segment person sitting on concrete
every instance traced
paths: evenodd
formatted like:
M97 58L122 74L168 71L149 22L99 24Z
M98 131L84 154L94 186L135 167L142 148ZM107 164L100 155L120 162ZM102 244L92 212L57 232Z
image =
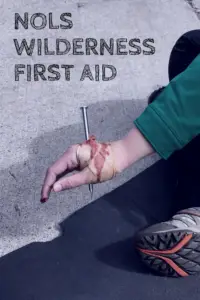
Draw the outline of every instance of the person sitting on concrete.
M155 152L159 154L162 159L173 160L174 166L179 175L177 188L182 188L184 171L192 175L199 165L200 135L200 30L193 30L182 35L175 44L172 50L169 61L169 84L153 92L149 98L149 104L144 111L134 122L135 126L123 139L108 143L98 142L93 135L85 142L71 146L47 171L41 193L41 202L46 202L49 197L51 190L57 192L87 184L101 182L112 179L116 174L121 172L137 161ZM200 270L200 233L200 202L198 207L192 207L192 200L188 199L191 208L184 207L169 221L154 225L139 232L136 238L136 246L144 262L151 268L162 274L170 276L186 276L194 274ZM77 170L78 172L70 176L64 177L57 180L57 176L63 172Z

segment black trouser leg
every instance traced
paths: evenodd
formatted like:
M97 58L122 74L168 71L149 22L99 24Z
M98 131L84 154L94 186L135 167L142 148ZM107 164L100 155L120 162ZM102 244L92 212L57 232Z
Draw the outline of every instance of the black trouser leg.
M186 33L179 38L175 44L171 52L169 62L168 71L169 75L169 79L170 81L176 76L185 70L200 52L200 30L193 30Z
M181 150L173 154L170 159L172 162L178 173L178 182L177 193L175 199L175 210L177 210L189 207L200 206L200 134ZM176 76L185 70L189 65L196 57L200 52L200 30L194 30L186 33L180 37L174 46L171 53L169 61L169 80L172 80Z

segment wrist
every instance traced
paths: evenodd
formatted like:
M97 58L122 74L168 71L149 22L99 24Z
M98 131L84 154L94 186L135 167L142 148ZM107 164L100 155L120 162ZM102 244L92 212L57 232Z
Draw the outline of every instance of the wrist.
M111 146L114 158L115 168L117 173L119 173L121 172L128 167L128 155L127 151L126 146L123 139L117 141L115 141L111 143Z
M134 128L122 139L112 143L112 147L117 171L120 172L122 171L137 161L148 155L153 154L154 150L150 144L141 133L137 128Z

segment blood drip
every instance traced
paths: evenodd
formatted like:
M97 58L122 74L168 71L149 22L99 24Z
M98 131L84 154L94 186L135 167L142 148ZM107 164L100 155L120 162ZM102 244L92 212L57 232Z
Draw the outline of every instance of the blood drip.
M91 159L94 159L94 166L96 170L97 174L97 180L100 181L102 170L104 166L106 158L106 156L108 156L110 154L107 148L108 148L109 144L104 143L100 144L97 143L96 140L95 136L92 135L84 144L87 144L91 146ZM100 150L98 151L99 146L100 146Z

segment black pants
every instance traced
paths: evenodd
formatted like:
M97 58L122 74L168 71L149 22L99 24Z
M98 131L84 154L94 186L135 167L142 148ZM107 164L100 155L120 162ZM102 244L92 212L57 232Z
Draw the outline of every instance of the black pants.
M169 161L172 165L173 171L177 172L177 180L178 182L177 189L174 201L174 205L175 211L185 208L200 206L200 134L188 144L183 149L176 152L170 157ZM200 52L200 30L194 30L186 33L179 38L175 44L170 55L168 71L170 81L176 76L180 73L184 71ZM200 96L199 99L200 102Z

